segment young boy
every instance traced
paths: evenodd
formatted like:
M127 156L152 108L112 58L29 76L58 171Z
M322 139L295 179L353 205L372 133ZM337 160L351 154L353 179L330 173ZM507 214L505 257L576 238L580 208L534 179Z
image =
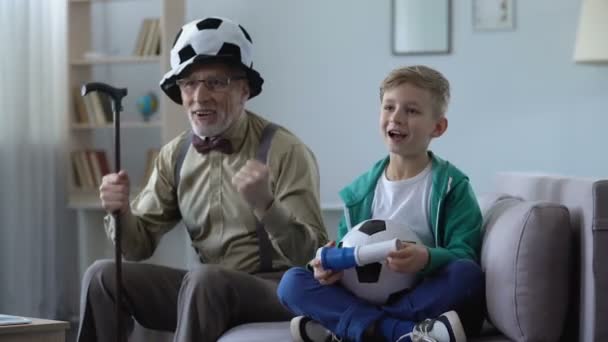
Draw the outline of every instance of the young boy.
M410 244L390 254L386 261L391 269L398 272L418 273L424 278L415 288L380 306L369 303L355 296L338 283L342 275L322 268L319 259L311 260L308 268L292 268L283 276L277 292L282 303L298 316L291 321L291 331L295 341L329 341L333 338L350 341L442 341L457 342L466 341L466 334L477 333L483 320L484 304L484 277L478 264L481 240L481 212L466 175L428 150L431 140L445 133L448 123L445 115L450 97L449 81L440 73L426 66L412 66L393 70L382 83L380 90L380 131L389 153L388 157L381 160L340 193L345 205L345 212L338 230L339 241L350 228L367 219L387 219L398 220L414 230L425 245Z

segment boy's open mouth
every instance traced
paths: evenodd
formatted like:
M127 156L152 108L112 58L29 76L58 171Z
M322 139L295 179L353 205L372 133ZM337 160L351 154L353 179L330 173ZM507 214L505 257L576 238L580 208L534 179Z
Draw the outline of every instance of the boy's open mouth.
M401 132L396 130L389 130L388 133L389 138L394 139L403 139L407 137L407 134Z

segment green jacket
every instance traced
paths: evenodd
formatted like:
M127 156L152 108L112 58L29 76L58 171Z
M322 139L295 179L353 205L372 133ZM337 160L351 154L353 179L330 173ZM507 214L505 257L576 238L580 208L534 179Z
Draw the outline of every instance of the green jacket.
M469 183L468 177L454 166L429 152L432 162L432 181L429 219L435 241L435 247L427 247L429 251L429 261L421 273L425 275L432 273L451 261L459 259L470 259L478 262L480 253L482 216L475 196ZM345 206L345 211L339 225L338 234L338 241L342 239L349 229L359 223L372 217L372 205L376 184L389 162L389 156L375 163L371 170L357 178L354 182L339 192Z

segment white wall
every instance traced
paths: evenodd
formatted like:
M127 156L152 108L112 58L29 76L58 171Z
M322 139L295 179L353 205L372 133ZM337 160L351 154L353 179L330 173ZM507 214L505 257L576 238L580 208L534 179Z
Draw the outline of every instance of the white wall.
M187 20L214 15L230 17L241 23L252 34L255 50L255 66L266 80L262 95L251 101L250 108L288 127L302 138L316 153L322 173L322 197L325 204L338 203L337 191L370 166L372 162L384 155L385 150L377 132L378 84L393 67L409 64L426 64L439 69L451 80L454 99L448 114L450 125L448 132L433 144L433 150L456 164L470 176L477 192L491 191L492 175L502 170L538 171L583 176L608 177L608 159L604 150L608 140L603 133L607 126L608 65L590 66L573 64L572 56L580 2L576 0L554 0L516 1L516 30L503 32L473 32L470 0L453 1L453 51L450 55L420 56L392 56L390 40L390 0L304 0L190 0L187 4ZM183 232L174 232L164 242L154 258L162 263L178 265L185 259L171 247L184 241ZM126 34L114 35L113 39L129 39L128 43L117 43L108 49L129 49L136 35L136 27ZM326 212L324 216L331 236L334 236L339 212ZM127 18L111 9L103 20L118 25ZM142 2L126 2L123 6L136 6ZM136 147L137 139L130 146Z
M516 30L503 32L475 32L472 27L471 0L453 1L453 53L441 56L392 56L390 41L390 0L313 0L305 1L283 0L207 0L188 2L187 20L213 15L230 17L241 23L252 34L255 50L255 65L266 80L262 95L251 102L251 108L287 126L309 144L318 157L322 175L322 196L325 203L338 202L337 191L386 153L377 130L378 84L393 67L409 64L426 64L439 69L451 80L453 91L453 100L448 114L450 125L448 132L433 144L434 151L450 160L469 174L477 192L489 191L493 174L502 170L539 171L584 176L608 176L608 158L604 157L608 140L603 134L608 123L608 65L600 66L576 65L572 58L580 2L576 0L552 0L516 1Z

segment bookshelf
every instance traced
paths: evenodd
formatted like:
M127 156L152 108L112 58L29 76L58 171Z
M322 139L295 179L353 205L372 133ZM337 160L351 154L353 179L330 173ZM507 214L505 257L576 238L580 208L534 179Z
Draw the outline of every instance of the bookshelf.
M85 98L80 97L79 90L83 83L93 81L105 82L114 86L127 88L129 93L123 101L123 110L121 114L121 144L122 166L129 173L133 195L140 189L149 170L149 159L161 146L187 127L188 123L181 107L173 103L160 90L158 83L169 67L170 49L176 34L184 22L185 0L67 0L68 10L68 72L69 88L66 92L69 106L68 119L69 144L68 173L68 207L78 210L101 210L98 189L102 173L114 170L112 114L109 101L89 95ZM155 94L157 101L157 111L147 122L137 110L137 99L150 92Z

